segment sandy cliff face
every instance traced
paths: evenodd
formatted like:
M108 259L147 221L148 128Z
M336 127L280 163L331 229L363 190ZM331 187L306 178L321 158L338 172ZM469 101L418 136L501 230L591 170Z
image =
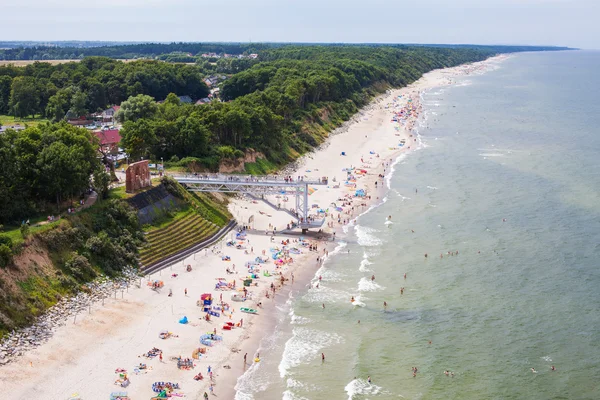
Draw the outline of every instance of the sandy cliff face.
M245 163L252 162L257 162L255 160L266 157L260 152L256 151L252 149L248 149L245 153L244 157L241 157L234 160L222 160L219 166L219 173L224 173L243 172L245 169Z

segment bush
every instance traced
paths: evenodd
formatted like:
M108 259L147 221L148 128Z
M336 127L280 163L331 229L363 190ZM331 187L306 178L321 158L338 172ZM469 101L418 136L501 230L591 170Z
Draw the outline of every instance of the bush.
M0 235L0 244L3 244L11 248L13 243L12 239L8 236L4 235Z
M0 267L6 267L12 260L12 252L10 248L5 244L0 244Z
M174 163L180 162L178 161L180 160L179 157L177 155L173 155L169 161L169 162Z
M94 277L96 274L88 260L85 256L81 255L76 252L72 252L69 258L65 263L65 269L78 280L82 280L86 277Z
M28 224L22 224L20 228L20 232L23 238L24 239L25 239L29 236L30 228Z

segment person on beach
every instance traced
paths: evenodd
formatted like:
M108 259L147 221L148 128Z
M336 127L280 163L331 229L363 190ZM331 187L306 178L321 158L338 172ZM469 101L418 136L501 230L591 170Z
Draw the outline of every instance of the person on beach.
M404 287L401 287L400 291L401 295L403 295L404 289Z
M384 309L388 308L387 307L387 303L385 300L383 304L384 305Z
M163 360L163 357L162 350L159 354L159 360L162 364Z
M408 278L407 277L407 273L404 273L404 279Z
M374 281L375 280L375 276L373 275L372 274L371 281Z
M369 375L367 378L367 381L370 385L372 382L371 378Z
M322 364L323 363L325 362L325 357L324 353L321 353Z
M531 370L533 373L537 373L538 372L534 369L536 368L531 368Z
M188 294L187 289L188 288L185 288L184 291L185 296L187 296L187 292Z
M351 302L353 303L355 300L354 296L351 297Z
M243 357L244 363L246 366L247 362L247 353L245 353Z
M551 366L551 370L553 371L557 371L556 370L555 366Z
M325 305L323 302L322 307L324 309L325 309Z
M205 391L203 396L205 400L208 400L209 396Z

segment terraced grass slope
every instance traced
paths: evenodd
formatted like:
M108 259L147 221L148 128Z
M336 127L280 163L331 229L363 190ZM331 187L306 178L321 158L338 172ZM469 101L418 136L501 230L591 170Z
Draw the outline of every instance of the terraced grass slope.
M146 235L147 243L139 250L141 265L147 267L174 254L206 239L215 234L220 228L215 224L203 218L193 211L190 211L187 215L173 223L163 228L151 231Z

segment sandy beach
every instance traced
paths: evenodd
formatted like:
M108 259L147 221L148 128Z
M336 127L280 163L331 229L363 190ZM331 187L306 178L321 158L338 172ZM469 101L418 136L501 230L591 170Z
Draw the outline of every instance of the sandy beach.
M279 300L285 301L290 288L303 287L310 281L322 260L343 234L342 228L372 204L381 200L385 192L385 175L389 173L391 163L401 154L419 147L419 139L413 130L421 113L420 95L424 90L454 83L453 76L479 73L507 56L499 56L483 62L430 72L408 87L389 91L375 99L341 128L334 132L324 145L299 160L282 174L315 178L328 176L329 186L318 186L308 198L314 210L327 210L323 237L294 235L281 234L291 219L289 214L274 209L263 202L239 198L231 202L230 209L240 224L248 225L249 216L254 216L253 229L242 241L232 233L214 248L203 250L172 266L143 279L126 291L95 305L57 330L49 341L0 369L0 381L4 392L17 399L108 399L112 392L126 392L131 399L147 399L157 395L152 389L155 382L174 382L180 387L172 392L177 397L201 399L205 392L226 399L234 399L236 380L257 357L260 340L272 330L271 312ZM222 302L227 304L221 315L206 322L201 297L204 293L212 296L212 312ZM233 301L230 294L243 295L243 279L249 275L248 262L254 265L257 277L246 289L251 298L243 302ZM291 254L277 257L294 261L277 266L271 252L282 248L284 239ZM293 199L273 198L268 200L285 208L292 207ZM220 337L209 346L200 342L201 336L212 334ZM178 358L191 360L192 369L178 369ZM235 290L216 290L219 281L226 288L235 282ZM240 307L257 308L257 314L242 313ZM162 350L161 356L145 357L154 348ZM154 290L152 283L162 281L163 287ZM268 262L255 264L256 257L264 257ZM222 329L228 321L235 326L230 330ZM159 334L165 331L172 334L161 340ZM355 196L357 190L364 190L365 197ZM126 388L119 385L126 378L130 381ZM232 240L242 248L226 245ZM193 379L200 373L204 376L202 380ZM188 324L178 322L187 316ZM200 349L199 359L192 358Z

